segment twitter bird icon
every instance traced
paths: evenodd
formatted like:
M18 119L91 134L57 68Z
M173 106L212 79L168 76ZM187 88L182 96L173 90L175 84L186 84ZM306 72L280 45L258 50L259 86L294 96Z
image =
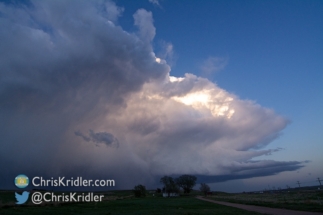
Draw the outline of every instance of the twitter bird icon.
M15 197L17 201L16 204L23 204L27 201L29 196L29 192L25 191L21 194L21 195L16 192L15 193Z

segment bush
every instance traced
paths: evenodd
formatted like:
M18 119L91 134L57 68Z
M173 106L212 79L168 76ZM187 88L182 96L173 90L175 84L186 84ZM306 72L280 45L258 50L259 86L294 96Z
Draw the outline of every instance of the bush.
M145 186L144 186L140 184L136 186L135 186L133 191L136 198L137 197L145 197L146 195L146 190Z

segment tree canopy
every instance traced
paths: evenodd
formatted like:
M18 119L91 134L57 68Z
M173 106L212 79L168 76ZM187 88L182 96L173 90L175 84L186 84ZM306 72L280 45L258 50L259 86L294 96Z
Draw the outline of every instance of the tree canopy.
M140 184L136 186L135 186L133 191L136 198L137 197L145 197L146 195L146 190L145 186L144 186Z
M172 192L179 192L179 188L172 177L168 176L165 176L160 179L160 184L161 182L164 186L165 190L166 193L167 191L168 195Z
M204 193L205 197L210 190L210 187L205 183L201 183L200 187L200 191Z
M183 175L175 179L176 184L184 190L184 193L190 193L190 192L195 185L196 183L197 178L195 176L189 175Z

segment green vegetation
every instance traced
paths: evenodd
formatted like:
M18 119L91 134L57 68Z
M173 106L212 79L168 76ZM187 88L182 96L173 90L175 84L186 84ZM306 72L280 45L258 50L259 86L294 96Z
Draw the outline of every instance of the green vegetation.
M169 197L170 193L178 193L180 192L180 188L182 188L184 192L184 194L188 194L192 191L194 186L195 186L197 178L196 176L190 175L184 174L186 175L182 175L177 178L173 179L173 178L169 176L165 176L160 179L160 183L164 185L163 190L163 192L169 193L168 194Z
M43 214L50 215L58 214L62 215L66 214L87 214L110 215L152 215L150 214L159 215L169 214L176 215L192 215L223 214L227 215L244 214L259 214L247 211L207 202L196 199L194 195L170 198L165 198L158 196L149 195L145 198L139 198L129 197L132 193L132 191L113 191L106 196L105 201L98 203L76 203L54 204L43 206L28 205L17 206L13 204L10 207L9 204L4 204L4 200L9 200L13 203L14 196L14 192L4 192L0 193L0 199L2 203L0 210L0 215L14 215L18 214L43 215Z
M145 186L144 186L140 184L136 186L135 186L133 191L136 198L137 197L145 197L146 195L146 190Z
M217 193L212 196L207 197L213 200L244 204L262 206L276 208L281 208L293 210L306 211L319 212L323 212L323 192L316 191L316 192L297 191L295 192L259 193L254 193L250 194L250 193L239 194Z
M169 176L165 176L160 179L160 183L164 185L163 191L164 191L169 194L174 192L175 193L179 193L180 189L180 187L178 186L173 178Z
M209 191L210 193L210 188L207 184L203 183L202 182L200 186L200 190L203 194L204 192L205 197Z
M195 185L196 183L197 178L196 176L188 175L181 175L181 176L175 179L176 184L181 188L183 189L184 193L190 193L190 192Z

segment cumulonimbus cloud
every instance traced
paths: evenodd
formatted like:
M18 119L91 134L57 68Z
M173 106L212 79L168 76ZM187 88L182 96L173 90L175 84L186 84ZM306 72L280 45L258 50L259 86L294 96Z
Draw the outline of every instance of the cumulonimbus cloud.
M30 5L0 3L0 95L0 143L0 166L10 163L11 168L1 169L11 183L18 171L33 175L81 175L93 178L97 177L113 176L121 187L127 187L141 180L142 183L155 183L154 178L166 174L194 174L207 177L218 176L212 180L217 181L269 175L301 168L304 164L298 161L255 160L260 156L276 152L262 149L279 136L288 123L287 119L278 115L272 110L262 107L252 101L242 100L237 96L222 89L207 79L188 74L183 77L172 77L170 71L170 67L164 59L156 58L151 43L155 35L152 13L140 8L134 15L134 25L138 27L139 33L126 32L116 23L123 10L110 1L31 1ZM95 147L101 143L106 145L119 147ZM90 130L88 135L82 133ZM128 181L131 174L132 181Z

